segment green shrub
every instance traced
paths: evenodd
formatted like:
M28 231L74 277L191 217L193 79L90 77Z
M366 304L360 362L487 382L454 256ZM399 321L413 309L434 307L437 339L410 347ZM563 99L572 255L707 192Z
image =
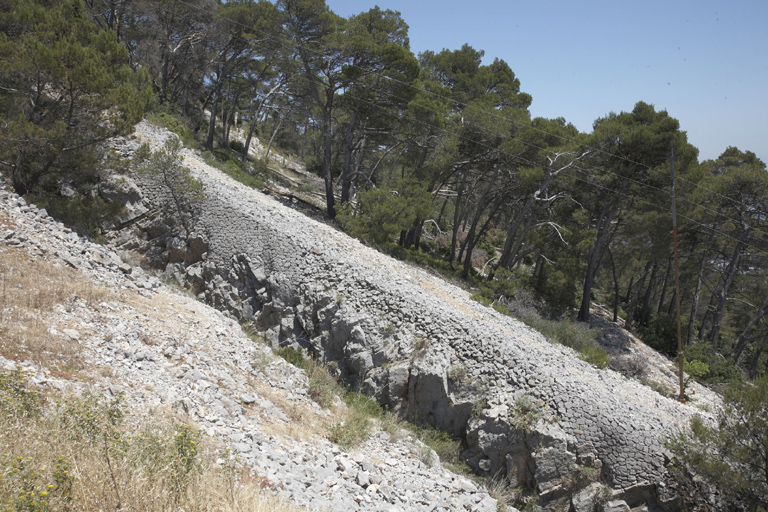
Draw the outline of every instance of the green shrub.
M147 120L151 123L165 128L174 133L179 137L186 148L196 148L198 144L192 131L186 124L180 114L162 112L147 115Z
M473 300L483 305L483 306L490 307L494 300L490 298L482 291L478 291L473 293L470 297Z
M718 410L716 424L707 423L698 416L693 417L688 428L673 434L665 440L665 444L676 457L670 468L679 480L692 484L701 479L715 487L724 499L727 510L744 510L765 511L768 503L768 417L768 377L765 376L753 382L732 381L724 393L724 406ZM683 503L683 508L693 510L695 504ZM687 492L686 496L696 496Z
M540 400L536 399L529 395L525 394L520 396L515 400L510 409L511 417L511 423L517 428L529 432L539 420L546 418L546 405Z
M11 370L0 369L0 413L6 415L15 417L38 416L41 410L41 394L37 391L30 389L27 384L27 372L18 367Z
M330 430L329 439L344 449L349 449L360 444L369 437L372 427L371 418L378 418L383 416L383 410L379 404L372 398L360 393L349 391L345 397L345 401L351 412L351 416L344 422L339 421L333 424Z
M355 237L383 245L392 242L402 231L410 228L416 218L426 216L432 209L432 196L424 187L418 184L409 183L403 180L390 186L371 189L361 192L356 208L349 204L341 205L338 211L337 219L342 228Z
M203 160L209 165L218 169L237 181L251 188L262 190L266 185L264 179L255 171L251 171L242 163L234 159L224 151L217 150L217 155L221 156L226 154L226 160L222 161L215 155L209 151L202 153Z
M711 354L711 344L704 342L685 347L683 351L685 359L691 362L698 361L706 365L707 371L701 375L693 377L698 381L711 384L728 382L736 379L740 379L741 375L731 358L726 358L719 354Z
M677 326L675 317L662 313L653 316L649 322L648 326L639 328L638 331L642 340L654 349L661 351L673 357L677 355L678 344L677 337Z
M331 406L337 398L344 395L344 391L342 387L334 376L330 374L324 366L312 359L304 357L301 352L291 347L285 347L276 351L276 354L298 368L305 370L308 378L308 390L310 397L322 407L327 408Z
M229 142L229 148L238 153L242 153L245 147L243 142L238 140L232 139Z
M87 393L81 396L69 396L60 404L61 408L59 413L64 429L77 439L82 439L91 442L99 442L105 435L111 438L115 437L118 428L123 419L122 400L122 394L106 403L104 398Z
M115 220L120 214L124 213L124 205L117 202L109 203L96 193L93 186L87 186L81 190L82 195L73 198L50 194L42 195L30 194L28 198L30 202L36 203L38 207L46 209L47 213L82 235L86 235L98 242L103 242L102 233L102 226Z
M583 348L580 352L579 358L584 361L593 365L600 369L605 369L609 364L609 357L607 352L600 346L593 345Z
M586 324L572 321L568 319L552 320L545 319L537 314L530 314L521 320L526 324L542 333L548 341L570 347L579 352L581 359L603 369L607 367L609 362L608 354L597 341L598 331L591 328Z
M441 461L449 465L459 464L464 461L461 458L461 441L451 436L446 432L442 430L430 427L419 426L409 423L405 423L405 427L413 433L417 439L436 452Z

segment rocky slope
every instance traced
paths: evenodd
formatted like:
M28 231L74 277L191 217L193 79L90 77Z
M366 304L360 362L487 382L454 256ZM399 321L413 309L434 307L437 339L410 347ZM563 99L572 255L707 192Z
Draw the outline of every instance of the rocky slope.
M306 376L243 335L236 320L253 321L271 346L294 346L335 367L339 377L411 420L437 426L467 440L466 459L480 474L505 479L510 487L525 487L539 496L538 504L549 510L605 510L627 510L632 507L679 510L679 501L666 482L665 455L659 439L700 410L682 405L612 371L601 371L578 359L572 350L551 344L527 326L470 300L466 292L420 269L395 261L228 178L191 151L184 151L184 163L204 185L204 200L195 208L190 231L185 233L167 207L172 199L164 185L146 174L112 181L107 195L128 205L124 227L113 236L114 248L138 250L219 312L165 287L155 278L123 263L111 250L85 242L9 192L0 193L5 214L17 226L0 236L6 245L22 246L33 254L74 267L113 290L137 292L136 300L84 304L63 323L52 318L52 328L75 335L94 364L107 366L139 407L170 405L191 416L208 434L222 437L254 471L283 486L282 494L313 509L406 510L493 510L496 502L467 479L425 464L412 454L422 449L407 442L389 443L383 433L373 437L357 453L347 454L317 435L298 436L299 425L321 424L328 415L305 395ZM132 140L115 141L115 147L128 157L143 140L158 149L169 133L142 122ZM96 380L106 389L112 378Z
M168 410L186 417L208 435L220 440L232 456L291 501L310 510L361 510L400 511L413 510L496 511L496 501L469 479L423 461L425 447L407 436L397 441L381 430L356 449L348 453L324 438L335 418L308 397L306 374L273 355L270 348L247 337L234 319L159 281L156 277L123 262L115 251L83 239L1 185L0 190L0 260L4 283L25 268L8 262L42 261L55 268L70 269L65 278L75 281L83 293L74 295L39 318L50 340L60 339L73 345L78 370L68 373L23 358L9 359L0 356L0 367L10 369L20 365L31 371L33 384L75 394L87 391L113 396L124 392L128 410L138 417ZM3 341L4 354L15 350ZM4 311L2 322L10 320L9 311Z
M127 247L141 247L208 302L239 319L254 320L273 346L298 346L324 362L336 362L340 376L411 420L434 425L467 439L467 460L484 475L505 477L512 487L523 486L538 492L540 505L553 509L566 506L572 495L583 493L583 475L595 475L610 486L617 509L651 502L674 511L677 502L664 485L666 458L659 439L698 412L611 371L601 371L578 359L571 350L551 344L524 324L471 301L465 292L424 271L388 258L323 224L311 220L270 198L233 181L188 151L183 161L204 184L206 198L195 212L195 225L183 236L161 209L171 199L160 184L140 176L143 206L157 213L139 218L136 224L144 233L140 241L132 233L117 240ZM144 123L137 128L137 138L158 147L168 134ZM126 141L121 150L127 155L138 142ZM599 491L593 487L588 502L597 500Z

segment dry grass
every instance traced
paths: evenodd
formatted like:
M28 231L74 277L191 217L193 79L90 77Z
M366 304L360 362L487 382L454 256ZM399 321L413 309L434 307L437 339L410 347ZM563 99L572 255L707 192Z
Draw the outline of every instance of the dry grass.
M289 418L288 422L271 415L265 415L259 428L267 435L271 435L281 440L285 440L286 436L298 441L312 442L328 437L331 427L334 423L349 416L350 412L347 407L340 405L333 408L330 414L321 414L312 406L305 402L289 398L285 390L272 387L268 382L250 378L249 383L256 394L268 400Z
M31 359L51 369L67 374L81 369L80 348L77 342L64 335L50 333L52 318L57 307L72 308L78 300L93 304L103 300L108 291L91 283L88 279L76 270L53 264L44 260L30 258L25 252L4 247L0 252L0 354L7 358L15 360Z
M5 510L94 511L98 510L187 511L272 511L287 512L299 510L277 498L270 492L271 484L262 478L249 476L231 463L220 466L214 462L222 453L213 442L202 437L198 431L167 414L138 429L124 428L118 403L88 396L59 398L58 403L49 398L47 403L23 384L18 385L19 377L0 370L0 500Z

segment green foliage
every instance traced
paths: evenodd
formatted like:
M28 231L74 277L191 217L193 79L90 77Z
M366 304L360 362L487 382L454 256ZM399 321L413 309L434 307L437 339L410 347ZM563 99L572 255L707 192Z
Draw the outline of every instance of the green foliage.
M516 398L510 409L511 417L510 422L517 428L526 432L530 432L531 430L539 421L547 418L547 411L546 406L542 401L527 394L524 394Z
M165 189L172 199L173 213L189 233L196 205L202 201L204 197L202 182L192 176L191 171L182 165L181 142L177 137L171 135L165 142L162 150L152 152L146 143L138 148L134 156L134 167L137 172L146 173L158 177Z
M470 299L471 299L483 305L484 306L489 307L493 304L493 299L489 298L484 294L482 290L474 293L470 295Z
M321 406L327 408L334 404L337 398L344 395L344 390L335 377L329 373L325 367L313 359L305 358L301 352L291 347L284 347L277 350L276 354L298 368L305 370L309 383L308 391L311 398Z
M101 397L87 393L82 396L69 396L60 404L61 410L59 415L63 426L73 437L91 442L100 442L103 436L114 437L124 415L122 408L122 396L120 395L107 402Z
M603 348L598 345L589 345L580 350L579 359L580 359L593 365L600 369L606 369L610 363L608 353Z
M259 190L263 189L266 185L263 176L266 171L266 163L260 160L254 163L252 168L232 158L225 151L218 151L216 155L210 151L206 151L201 155L204 161L209 165L218 169L237 181L251 188ZM227 160L222 160L216 156L228 155Z
M73 477L69 474L69 460L61 456L54 461L54 470L50 471L44 464L32 457L18 456L14 457L4 454L0 460L0 466L2 473L2 484L0 484L0 495L4 500L2 512L42 512L50 510L68 510Z
M542 333L548 341L570 347L580 353L580 358L602 369L608 367L608 354L597 341L598 331L581 322L574 322L566 318L558 320L549 320L537 315L529 315L522 319L526 324Z
M343 205L339 210L337 218L341 226L353 236L379 244L386 244L399 235L401 231L409 229L417 217L425 217L432 209L432 195L418 183L411 183L403 180L388 186L380 187L361 192L358 205L355 209L352 205Z
M447 377L452 381L456 382L460 382L464 380L467 376L467 370L463 365L459 364L452 364L447 373Z
M552 309L562 312L573 306L577 292L579 288L577 276L580 270L581 262L575 258L560 257L557 265L544 265L533 283L533 288L539 297L547 303Z
M597 341L598 331L580 322L574 322L564 317L557 320L550 320L543 317L538 312L533 298L524 285L526 277L500 268L491 282L482 285L481 290L472 294L470 298L486 306L491 306L501 313L513 316L543 334L548 341L568 346L580 353L579 358L601 369L607 368L609 361L608 354Z
M447 277L453 277L456 273L451 267L449 263L444 260L419 250L405 248L399 245L393 243L382 247L385 252L391 256L400 260L413 263L417 265L424 266L441 273Z
M0 413L19 418L29 416L39 416L41 409L41 394L37 391L30 389L27 384L28 379L27 372L18 367L11 370L0 369Z
M678 348L677 333L677 326L675 317L664 313L653 316L646 327L640 327L639 332L640 336L643 341L654 349L661 351L671 356L676 356Z
M165 128L177 135L186 148L196 148L198 145L193 133L187 126L182 116L176 113L166 112L160 112L147 115L147 121L154 124Z
M685 359L691 363L699 363L704 366L699 366L698 368L706 367L706 371L697 375L691 375L698 381L711 384L728 382L736 379L740 379L741 375L731 358L726 358L719 354L711 354L711 344L704 342L685 347L683 351Z
M351 416L345 421L340 421L333 424L330 430L329 440L337 444L344 449L349 449L360 444L369 437L372 427L371 419L383 417L384 412L380 405L372 398L360 393L348 391L345 396L344 401L351 411Z
M440 460L450 466L460 464L463 462L461 458L461 441L451 436L446 432L442 430L426 426L420 426L410 423L404 423L405 428L411 431L417 439L433 450L438 456Z
M127 48L119 44L113 31L100 29L89 19L83 0L65 0L47 3L30 0L14 0L5 5L0 15L0 25L13 29L0 31L0 92L0 111L4 120L0 125L0 161L6 162L15 190L22 194L41 189L54 190L60 180L94 175L99 159L99 144L111 136L128 133L140 119L151 98L148 74L131 70Z
M677 457L677 477L690 483L695 477L702 478L714 485L728 502L728 509L735 509L738 504L744 505L750 510L765 510L768 502L768 377L763 377L753 382L734 381L728 386L724 398L724 407L718 412L716 424L707 423L700 416L693 417L688 428L671 435L664 443Z
M71 198L52 194L39 195L34 193L29 194L30 201L35 202L38 207L45 209L50 215L81 234L86 235L100 243L103 239L102 234L104 225L114 221L124 210L124 206L116 201L108 202L94 192L93 187L87 186L81 190L81 196Z

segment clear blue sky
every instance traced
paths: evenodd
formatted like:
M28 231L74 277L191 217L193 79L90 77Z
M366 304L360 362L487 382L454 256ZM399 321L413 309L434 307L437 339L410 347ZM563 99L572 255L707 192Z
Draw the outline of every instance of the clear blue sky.
M715 158L729 146L752 151L768 164L768 0L670 0L662 1L592 0L572 1L542 0L326 0L331 10L344 17L366 11L374 6L399 11L408 25L412 52L460 48L465 43L485 51L485 64L497 57L506 61L521 82L521 89L534 97L530 110L533 117L563 117L582 131L591 133L593 121L611 112L630 111L640 99L678 119L690 142L700 149L700 160Z

